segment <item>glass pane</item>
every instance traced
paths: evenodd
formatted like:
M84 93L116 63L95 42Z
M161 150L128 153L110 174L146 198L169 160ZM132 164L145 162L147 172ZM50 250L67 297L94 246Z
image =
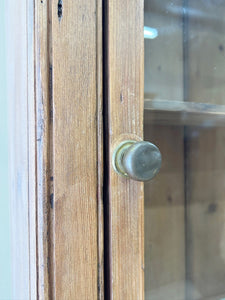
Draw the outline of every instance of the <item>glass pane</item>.
M145 300L225 300L225 294L225 0L177 0L173 1L157 0L145 0L145 25L144 29L145 43L145 96L144 129L145 140L154 143L160 149L162 156L162 166L158 175L152 180L145 184Z

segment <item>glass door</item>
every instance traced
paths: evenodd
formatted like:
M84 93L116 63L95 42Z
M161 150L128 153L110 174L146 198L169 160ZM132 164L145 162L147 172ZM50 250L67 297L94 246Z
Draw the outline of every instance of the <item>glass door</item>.
M162 168L155 178L145 184L145 300L220 300L225 299L225 0L176 0L172 1L158 0L145 0L144 12L145 66L144 139L153 143L160 149L162 157Z

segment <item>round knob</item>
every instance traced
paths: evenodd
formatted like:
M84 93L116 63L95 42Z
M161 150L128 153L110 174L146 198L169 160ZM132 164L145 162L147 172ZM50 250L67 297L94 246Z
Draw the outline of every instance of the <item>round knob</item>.
M160 151L155 145L149 142L143 141L139 142L135 141L129 141L129 140L121 143L115 150L113 156L113 165L116 172L121 175L127 177L131 178L138 181L147 181L151 179L159 172L161 165L162 160Z

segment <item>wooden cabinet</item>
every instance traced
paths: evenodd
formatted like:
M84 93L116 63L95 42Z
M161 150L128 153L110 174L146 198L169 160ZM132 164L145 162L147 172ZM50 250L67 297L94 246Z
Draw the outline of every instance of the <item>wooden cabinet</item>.
M190 1L136 0L132 1L112 0L105 1L71 0L29 0L20 4L14 0L10 0L8 6L8 37L9 94L11 118L11 189L14 299L45 299L186 300L222 300L225 296L225 243L224 220L225 164L224 148L225 104L224 95L225 71L224 41L225 24L224 19L225 7L223 1ZM116 147L125 140L140 141L144 139L157 145L162 155L162 166L159 174L150 181L145 183L116 174L112 163Z

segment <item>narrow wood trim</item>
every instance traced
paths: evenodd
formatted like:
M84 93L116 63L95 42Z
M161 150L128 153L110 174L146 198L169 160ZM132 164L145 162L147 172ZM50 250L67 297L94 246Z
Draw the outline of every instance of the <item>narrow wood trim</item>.
M103 7L102 0L96 0L96 6L97 4L96 13L97 26L96 35L96 40L97 44L96 53L96 61L97 93L96 95L97 99L97 159L96 157L97 162L96 166L98 174L97 173L98 181L98 238L98 300L104 300L104 215L103 194L104 168L103 145L104 140L103 135Z
M52 92L51 94L52 86L51 80L52 72L50 51L51 47L51 17L50 13L51 9L50 2L46 1L41 1L35 0L35 71L35 90L36 112L36 141L37 161L36 165L37 179L37 260L37 299L47 299L52 298L54 288L51 269L54 260L53 258L54 254L51 250L52 242L52 214L50 208L51 204L50 202L51 188L50 184L52 175L52 165L51 161L52 153L51 149L52 141L52 128L50 120L52 119L51 108Z
M108 135L108 162L109 166L108 181L108 219L109 249L110 268L108 276L108 280L110 280L110 299L144 299L144 255L143 206L144 202L143 189L143 184L124 178L118 176L113 169L111 161L113 152L118 143L127 139L134 139L139 140L143 138L143 89L144 85L143 76L144 71L143 58L143 45L144 41L143 32L143 1L138 0L130 1L115 0L107 2L106 15L107 13L105 34L107 47L105 72L107 88L105 101L108 107L106 132Z

